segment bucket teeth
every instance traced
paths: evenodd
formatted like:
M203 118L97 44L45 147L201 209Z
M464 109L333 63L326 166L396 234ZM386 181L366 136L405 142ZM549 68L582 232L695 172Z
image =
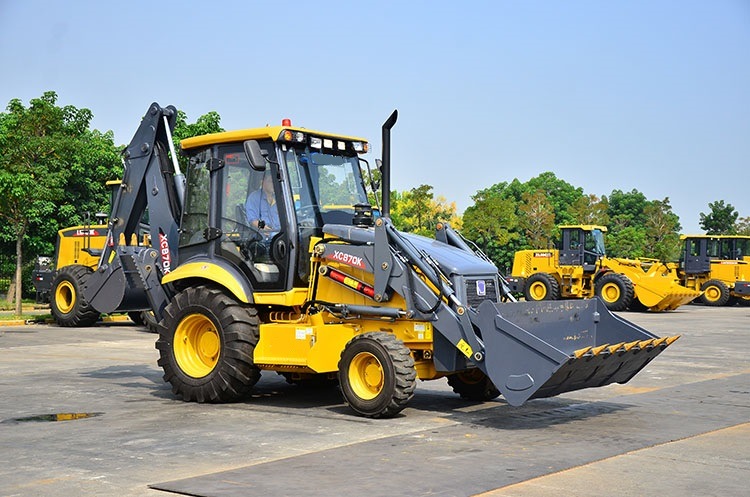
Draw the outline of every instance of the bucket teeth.
M618 350L625 345L625 342L621 342L621 343L616 344L609 347L608 348L610 354L613 354Z
M653 344L653 343L655 339L649 339L647 340L639 341L637 345L640 349L644 349Z
M609 344L606 344L602 345L594 348L593 347L591 351L594 356L596 356L598 355L607 348L609 347Z
M630 351L633 348L637 345L638 345L639 341L635 340L637 341L630 342L623 344L623 347L626 352Z
M575 358L578 359L580 358L587 353L593 348L589 346L575 351L574 354Z
M661 345L667 341L667 337L663 337L654 340L653 345L655 347L657 347Z
M666 345L670 345L675 341L680 338L681 335L677 335L673 336L667 337L666 343L668 344Z

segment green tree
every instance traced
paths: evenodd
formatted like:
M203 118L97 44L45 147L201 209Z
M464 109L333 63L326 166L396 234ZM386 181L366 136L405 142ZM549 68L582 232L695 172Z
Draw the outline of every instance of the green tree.
M746 216L748 217L743 217L738 219L735 226L735 230L736 234L741 235L746 235L750 236L750 216Z
M443 196L435 197L432 186L423 184L408 191L400 193L392 191L391 198L391 218L394 224L398 229L408 232L419 234L423 236L434 237L436 223L440 221L446 221L456 228L460 228L460 218L457 214L455 203L448 203Z
M503 195L508 183L501 183L484 190L479 191L471 197L475 204L467 208L463 216L463 234L478 245L495 263L500 268L511 267L514 252L519 248L515 242L520 237L517 229L519 220L516 210L516 203Z
M607 255L611 257L631 258L644 257L646 256L645 252L646 238L645 230L632 226L628 226L615 231L609 231L606 241Z
M104 190L103 182L91 181L97 174L119 168L111 133L105 134L89 130L92 114L90 110L71 106L57 106L57 93L50 91L31 101L27 109L19 99L10 100L5 113L0 114L0 218L4 226L0 238L14 242L16 263L13 289L8 292L9 299L16 298L16 314L21 313L22 277L25 244L33 255L43 250L51 252L51 242L61 222L70 223L81 209L102 203L91 194Z
M597 195L591 194L582 196L568 207L568 214L572 220L572 224L581 224L609 226L608 203L606 197L600 199Z
M569 215L569 207L579 200L583 195L583 189L580 187L575 187L569 183L559 178L552 172L543 172L538 176L530 179L524 186L523 190L531 194L541 191L544 195L551 206L554 214L554 224L558 225L563 224L570 224L574 222L573 218Z
M218 112L212 111L198 117L194 123L188 123L186 114L182 111L178 109L173 134L176 148L182 139L208 134L225 131L220 125L221 118Z
M519 225L524 231L528 241L533 248L548 248L555 234L556 230L555 217L552 206L548 200L547 194L540 189L532 193L526 192L522 194L522 202L518 208L520 216L520 220Z
M710 211L708 214L700 212L700 226L710 235L726 235L735 233L735 224L739 216L739 214L731 204L725 204L724 200L708 203Z
M679 232L681 228L678 215L674 214L668 197L660 201L656 200L648 202L644 210L645 244L644 248L645 256L666 261L675 260L679 257L680 247Z
M603 197L608 206L607 214L609 218L609 223L608 228L612 231L616 232L626 227L642 227L645 221L644 210L646 206L647 200L644 194L635 189L629 192L623 192L620 190L613 190L609 197Z

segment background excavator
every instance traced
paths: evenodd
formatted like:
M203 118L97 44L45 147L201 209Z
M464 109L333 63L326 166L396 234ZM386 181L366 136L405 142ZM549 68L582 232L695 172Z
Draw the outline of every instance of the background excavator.
M656 260L638 260L607 257L604 240L605 227L592 225L560 225L561 239L558 249L525 250L516 252L509 282L513 292L523 293L527 301L533 301L599 297L611 311L621 311L626 309L659 311L672 310L691 301L700 295L700 291L682 286L672 268Z
M182 140L181 151L188 159L183 177L171 139L177 109L153 103L124 153L125 173L113 206L107 239L97 267L83 285L83 298L95 309L104 313L145 297L159 322L158 361L174 393L187 401L224 402L244 398L259 379L261 370L277 371L293 383L338 382L345 401L358 415L389 418L402 410L413 396L417 381L446 377L455 392L468 399L487 400L502 394L510 405L584 388L627 382L678 337L661 338L610 313L598 299L560 302L504 302L504 290L496 267L472 252L456 232L441 224L440 241L398 231L390 220L390 131L398 118L395 111L383 125L381 216L375 219L368 203L365 177L367 140L294 126L286 120L280 125L226 132ZM271 174L278 227L266 219L249 219L248 199L266 174ZM144 210L148 209L152 246L130 244Z

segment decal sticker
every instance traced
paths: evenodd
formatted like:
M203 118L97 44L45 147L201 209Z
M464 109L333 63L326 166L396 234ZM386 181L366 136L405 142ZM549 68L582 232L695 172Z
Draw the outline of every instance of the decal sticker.
M362 257L352 255L348 253L337 250L334 250L332 254L327 254L327 258L335 260L351 266L357 267L363 269L366 267L364 261Z

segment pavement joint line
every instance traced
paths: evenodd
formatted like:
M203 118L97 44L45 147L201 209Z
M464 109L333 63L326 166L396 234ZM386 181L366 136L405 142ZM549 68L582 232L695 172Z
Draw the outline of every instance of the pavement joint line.
M601 462L636 454L656 448L678 443L707 435L737 428L745 425L750 426L750 422L742 422L734 425L722 427L717 429L678 438L672 440L643 447L612 456L590 461L586 463L573 466L541 475L519 482L503 486L472 496L473 497L492 497L496 492L509 490L522 487L539 480L594 465Z

